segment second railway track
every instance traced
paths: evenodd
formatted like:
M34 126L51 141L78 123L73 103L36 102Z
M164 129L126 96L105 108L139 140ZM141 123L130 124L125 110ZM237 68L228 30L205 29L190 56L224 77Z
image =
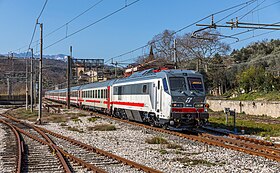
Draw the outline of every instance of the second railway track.
M160 171L154 169L134 162L120 157L110 153L88 145L75 140L32 125L2 114L0 122L4 123L12 127L22 134L25 144L25 151L23 152L21 168L14 168L15 170L19 169L23 172L93 172L148 172L155 173Z

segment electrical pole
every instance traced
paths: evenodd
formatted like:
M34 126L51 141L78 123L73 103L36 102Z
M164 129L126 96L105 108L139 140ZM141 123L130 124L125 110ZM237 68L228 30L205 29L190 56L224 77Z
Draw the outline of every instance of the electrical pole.
M10 79L8 75L7 80L7 93L9 100L11 95L10 83Z
M28 110L28 59L26 56L26 110Z
M40 53L39 70L39 102L38 115L37 122L35 123L39 124L43 123L41 122L42 114L42 69L43 53L43 25L44 24L40 23Z
M177 69L177 56L176 43L176 38L174 38L174 57L175 69Z
M31 72L30 79L30 97L31 101L30 99L31 108L31 112L33 112L33 48L31 48L31 58L30 67L31 65L30 69L31 67L30 72Z
M67 56L67 63L68 61L67 70L67 109L70 109L70 75L71 61L71 56ZM71 51L71 46L70 49Z
M195 71L199 72L200 66L200 58L197 58L197 70Z
M70 61L71 59L70 64L70 85L72 82L72 75L73 77L72 70L72 65L73 51L72 46L70 46Z

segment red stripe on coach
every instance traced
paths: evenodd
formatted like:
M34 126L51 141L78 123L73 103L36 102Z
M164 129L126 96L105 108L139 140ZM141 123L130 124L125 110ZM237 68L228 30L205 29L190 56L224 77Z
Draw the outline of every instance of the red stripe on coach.
M113 101L115 102L111 102L111 104L123 105L128 106L129 106L144 107L144 103L140 103L130 102L125 102Z

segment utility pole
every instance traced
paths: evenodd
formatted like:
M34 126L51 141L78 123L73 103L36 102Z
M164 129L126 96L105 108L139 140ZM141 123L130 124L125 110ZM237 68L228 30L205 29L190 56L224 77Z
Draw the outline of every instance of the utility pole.
M115 65L115 78L117 78L117 64L119 63L115 62L114 64L113 60L113 58L111 64Z
M26 56L26 110L28 110L28 59Z
M10 99L11 93L10 82L10 78L8 75L7 80L7 94L9 99Z
M195 71L199 72L200 64L200 58L197 58L197 70Z
M43 25L44 24L40 23L40 53L39 70L39 102L38 115L37 122L35 123L39 124L43 123L41 122L42 114L42 69L43 53Z
M71 56L67 56L67 63L68 61L67 70L67 109L70 109L70 75L71 61ZM71 46L70 49L71 51Z
M31 108L31 112L33 112L33 48L31 48L31 58L30 67L31 65L30 69L31 67L30 71L31 75L30 76L30 97L31 101L30 99Z
M177 69L177 56L176 43L176 38L174 38L174 57L175 69Z

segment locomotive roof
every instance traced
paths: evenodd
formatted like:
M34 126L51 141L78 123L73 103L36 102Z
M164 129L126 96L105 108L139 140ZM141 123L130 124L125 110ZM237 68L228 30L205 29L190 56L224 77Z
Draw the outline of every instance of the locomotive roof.
M124 82L143 81L141 80L154 79L162 78L167 77L165 76L169 74L172 75L185 73L187 75L194 76L199 75L197 76L201 76L201 74L195 71L191 70L174 70L176 69L168 70L163 70L159 72L154 72L154 69L150 69L140 72L133 73L130 77L119 79L113 84L116 84Z

